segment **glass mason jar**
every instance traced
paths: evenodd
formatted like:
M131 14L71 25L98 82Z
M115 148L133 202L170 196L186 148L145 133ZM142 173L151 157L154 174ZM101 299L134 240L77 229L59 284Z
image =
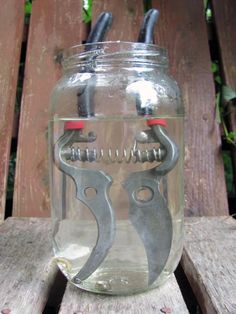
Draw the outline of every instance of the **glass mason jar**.
M166 51L158 46L140 43L118 42L104 42L88 45L81 45L70 48L63 55L64 74L54 88L51 99L50 116L50 160L51 204L53 227L53 242L54 252L59 268L71 282L82 289L99 293L114 294L130 294L156 287L164 283L177 266L182 252L183 240L183 109L179 89L176 82L167 74L168 62Z

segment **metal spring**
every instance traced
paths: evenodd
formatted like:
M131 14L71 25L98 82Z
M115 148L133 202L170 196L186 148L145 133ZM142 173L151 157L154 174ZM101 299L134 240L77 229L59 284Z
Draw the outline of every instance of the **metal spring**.
M73 147L68 148L63 152L63 156L68 160L86 162L84 161L93 162L100 162L102 161L110 163L134 163L141 162L139 163L147 162L162 161L165 155L165 150L161 148L153 148L149 150L131 149L124 149L121 151L117 149L113 150L110 147L108 150L100 149L87 149L89 148L83 149Z

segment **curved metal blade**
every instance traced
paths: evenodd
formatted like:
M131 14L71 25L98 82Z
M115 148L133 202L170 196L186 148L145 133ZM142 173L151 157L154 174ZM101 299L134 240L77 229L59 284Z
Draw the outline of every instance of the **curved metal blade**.
M79 272L72 280L77 283L82 281L89 277L99 266L103 261L107 255L109 250L113 243L115 235L115 218L111 204L111 202L108 196L108 190L113 180L107 175L101 171L85 169L76 170L78 171L73 171L73 174L70 174L76 184L77 194L77 199L81 200L92 212L96 220L98 229L98 235L96 244L91 253L87 261L83 267ZM94 190L95 194L92 198L86 196L86 189L91 188Z
M150 170L133 173L127 178L123 185L128 192L130 204L129 211L129 217L144 245L146 252L148 261L149 275L148 284L151 285L161 273L166 263L171 250L172 234L172 219L165 199L159 191L160 177L156 179L155 168ZM151 197L145 201L139 200L137 197L137 192L143 188L149 190Z
M140 237L143 242L146 252L148 261L149 273L149 277L148 284L150 285L155 281L162 271L167 261L171 248L173 228L171 216L166 199L160 192L160 184L162 179L164 179L166 174L174 168L178 160L179 154L179 150L177 146L174 142L168 135L164 127L158 124L151 126L151 132L149 135L149 139L155 139L165 151L165 156L161 164L152 169L144 171L132 173L123 184L128 192L130 204L129 211L130 219ZM139 200L138 192L143 189L146 189L150 197Z
M79 272L73 279L74 283L79 283L89 277L100 265L106 257L110 248L112 245L114 240L116 228L115 223L115 217L108 194L109 187L112 183L112 178L106 174L104 172L90 169L83 169L75 167L66 162L63 157L63 147L71 141L76 134L74 130L70 135L66 134L61 137L55 146L54 154L55 162L60 170L71 177L74 181L76 185L76 195L77 199L83 202L92 212L97 222L98 232L97 242L85 264ZM93 189L94 195L90 196L86 194L87 189Z

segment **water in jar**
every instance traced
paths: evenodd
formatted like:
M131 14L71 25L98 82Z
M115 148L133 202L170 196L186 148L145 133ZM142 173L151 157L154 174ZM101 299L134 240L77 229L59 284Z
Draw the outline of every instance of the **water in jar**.
M113 179L108 192L116 220L116 229L114 242L103 262L88 278L81 282L75 283L78 287L91 291L109 294L129 294L149 289L148 276L148 261L144 245L137 231L132 224L129 218L129 198L123 183L129 174L153 168L159 165L157 161L142 161L135 158L133 152L139 148L144 153L158 147L159 143L147 143L141 144L136 141L141 131L148 129L145 117L121 118L84 119L83 135L92 132L97 136L95 141L87 143L74 143L74 152L77 156L77 160L67 162L79 169L87 169L102 170ZM53 243L55 258L61 270L69 280L73 279L87 261L97 241L98 231L96 220L90 208L76 198L76 186L71 177L59 170L56 164L52 162L51 169L51 186L53 230ZM161 194L168 204L168 209L171 215L173 232L170 254L163 270L151 287L159 286L167 279L176 267L182 250L183 222L183 198L182 159L180 158L175 168L161 179L159 189ZM164 117L167 123L167 132L171 139L175 141L182 155L183 146L182 139L182 117ZM50 122L51 155L53 160L55 144L64 133L65 123L69 120L63 119L55 119ZM96 151L96 160L87 161L79 157L82 151L86 153L86 151ZM149 191L144 188L138 192L137 197L144 202L150 197ZM93 187L86 189L86 196L91 199L97 192ZM160 225L166 223L159 221Z

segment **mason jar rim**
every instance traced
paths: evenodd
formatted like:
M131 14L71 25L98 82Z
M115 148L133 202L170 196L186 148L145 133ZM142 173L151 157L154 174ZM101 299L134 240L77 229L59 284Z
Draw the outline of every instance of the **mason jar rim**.
M167 50L155 44L148 44L136 42L118 41L106 41L102 42L75 45L71 47L65 49L62 53L62 64L65 69L85 65L96 59L96 64L113 63L128 62L137 63L141 64L141 63L157 65L164 67L167 67L168 63Z

